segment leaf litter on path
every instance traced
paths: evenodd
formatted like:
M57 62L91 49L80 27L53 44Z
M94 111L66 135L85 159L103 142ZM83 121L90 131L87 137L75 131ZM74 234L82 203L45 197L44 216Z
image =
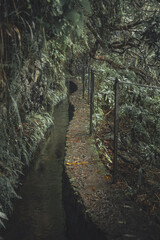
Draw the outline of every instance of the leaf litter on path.
M112 184L112 180L111 173L106 168L101 160L97 151L94 139L89 133L89 106L86 100L82 98L82 84L75 79L75 82L78 86L78 90L70 96L70 100L75 108L74 116L69 125L67 136L65 164L65 171L70 180L70 183L76 193L82 201L85 209L84 214L88 214L96 225L106 234L106 240L113 240L133 239L142 240L159 240L160 232L160 227L144 213L142 209L138 208L136 204L130 197L125 194L126 187L122 181L120 181L116 184Z

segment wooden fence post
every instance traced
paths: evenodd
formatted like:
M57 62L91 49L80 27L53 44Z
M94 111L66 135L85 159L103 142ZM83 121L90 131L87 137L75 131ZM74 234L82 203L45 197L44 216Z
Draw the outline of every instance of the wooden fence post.
M92 133L92 119L94 111L94 72L91 68L91 84L90 99L90 136Z
M116 184L117 182L117 160L118 144L118 133L119 117L119 81L116 77L115 82L115 102L114 119L114 151L113 168L113 183Z

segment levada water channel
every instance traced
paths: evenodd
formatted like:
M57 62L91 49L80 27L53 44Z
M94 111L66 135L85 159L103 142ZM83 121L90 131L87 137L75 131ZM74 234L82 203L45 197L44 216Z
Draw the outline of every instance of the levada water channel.
M72 116L73 112L73 106L69 104L68 98L55 107L54 120L55 125L51 131L50 135L43 144L40 151L35 158L31 167L24 180L21 188L19 194L23 199L15 201L14 211L4 233L0 234L4 240L69 240L66 236L66 223L63 203L62 198L62 178L65 149L65 143L67 127Z

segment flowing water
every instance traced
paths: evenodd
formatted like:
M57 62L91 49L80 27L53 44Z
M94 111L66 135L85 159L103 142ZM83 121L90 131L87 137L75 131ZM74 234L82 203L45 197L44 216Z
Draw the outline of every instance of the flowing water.
M74 108L69 108L68 98L56 107L54 114L54 118L55 126L51 131L50 135L42 146L41 149L34 160L32 165L20 189L20 195L23 200L17 200L14 207L14 211L6 230L3 235L4 240L67 240L66 235L66 227L64 209L62 202L62 178L65 149L66 132L69 121L69 110Z

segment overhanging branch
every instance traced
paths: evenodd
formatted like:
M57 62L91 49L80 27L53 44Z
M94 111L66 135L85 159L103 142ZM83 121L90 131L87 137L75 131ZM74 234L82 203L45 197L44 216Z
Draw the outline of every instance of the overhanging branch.
M146 78L144 79L148 78L153 79L152 76L148 75L143 69L136 68L138 67L130 66L126 67L126 66L116 63L110 59L105 56L97 56L92 54L92 52L90 52L90 55L93 59L98 60L104 61L108 63L112 68L122 70L127 70L127 69L134 72L143 78Z

